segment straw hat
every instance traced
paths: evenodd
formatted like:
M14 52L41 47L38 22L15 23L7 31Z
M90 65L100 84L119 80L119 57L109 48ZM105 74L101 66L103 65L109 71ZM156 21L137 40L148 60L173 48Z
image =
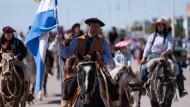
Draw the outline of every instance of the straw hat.
M165 21L163 18L158 18L157 21L152 23L153 26L155 26L159 23L161 23L165 24L166 27L169 27L170 25L170 23Z

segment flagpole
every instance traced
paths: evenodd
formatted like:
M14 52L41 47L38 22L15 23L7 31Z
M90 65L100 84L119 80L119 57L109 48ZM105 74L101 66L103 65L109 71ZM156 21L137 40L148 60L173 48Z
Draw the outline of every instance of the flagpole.
M62 87L63 89L62 82L63 79L62 74L62 69L61 64L62 66L61 62L60 49L60 45L58 42L58 57L59 67L59 71L60 75L59 73L60 77L60 81L61 85L60 83L61 89L61 98L63 98L63 91ZM57 7L57 0L55 0L55 11L56 25L56 30L57 36L59 36L59 32L58 28L59 24L58 20Z

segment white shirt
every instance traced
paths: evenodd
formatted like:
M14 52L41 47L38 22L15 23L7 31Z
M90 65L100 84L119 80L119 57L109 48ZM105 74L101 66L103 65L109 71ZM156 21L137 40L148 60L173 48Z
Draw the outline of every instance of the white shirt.
M147 58L148 56L151 52L156 53L154 52L159 53L161 53L165 51L170 49L173 50L174 42L174 40L170 33L168 34L166 38L164 44L163 42L164 38L164 34L160 35L158 32L157 35L153 44L152 44L154 36L154 34L155 33L151 34L147 42L144 50L143 57Z

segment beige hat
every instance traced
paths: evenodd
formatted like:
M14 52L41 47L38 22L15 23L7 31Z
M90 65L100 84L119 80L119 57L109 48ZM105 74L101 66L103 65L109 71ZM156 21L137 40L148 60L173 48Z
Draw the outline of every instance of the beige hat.
M167 22L162 18L158 18L157 21L152 23L153 26L155 26L159 23L161 23L165 24L166 27L169 27L170 25L171 24Z

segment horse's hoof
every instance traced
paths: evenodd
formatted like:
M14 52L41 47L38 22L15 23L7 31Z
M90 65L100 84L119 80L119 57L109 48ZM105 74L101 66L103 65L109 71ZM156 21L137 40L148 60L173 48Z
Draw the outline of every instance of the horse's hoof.
M38 96L38 100L41 101L42 101L42 96L40 96L42 95Z
M146 96L146 92L141 94L142 96Z
M35 99L33 95L33 94L30 93L27 98L27 102L28 100L29 102Z
M141 94L142 96L146 96L146 91L142 91L141 89Z

